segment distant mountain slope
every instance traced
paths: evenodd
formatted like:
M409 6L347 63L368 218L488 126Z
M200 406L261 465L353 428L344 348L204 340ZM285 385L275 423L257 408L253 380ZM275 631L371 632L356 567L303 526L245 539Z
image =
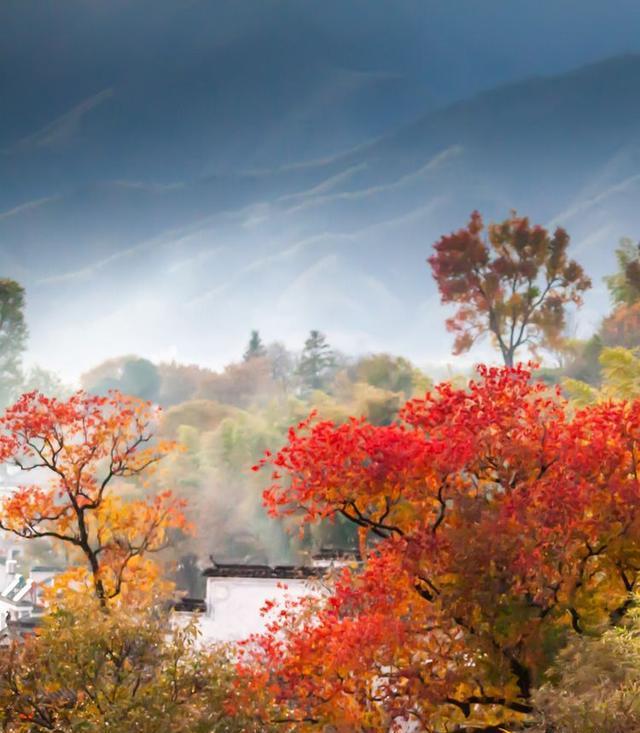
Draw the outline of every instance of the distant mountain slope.
M555 0L542 6L526 0L456 0L456 4L432 0L125 0L25 0L0 4L0 175L12 185L0 189L0 209L104 180L128 180L172 184L211 174L293 163L338 154L409 121L424 111L530 73L552 74L590 60L638 47L635 29L640 21L640 6L632 0Z
M627 190L640 172L640 55L625 55L556 77L531 79L487 92L428 114L417 121L348 154L316 163L205 177L195 182L160 183L138 179L106 180L34 201L0 215L0 225L9 239L23 235L26 246L30 231L69 241L87 231L94 237L108 234L111 240L134 241L144 236L154 236L168 227L197 226L198 219L262 202L270 204L264 220L287 231L295 224L296 231L314 234L320 226L347 230L406 214L418 207L437 203L443 214L443 226L460 224L459 214L475 207L486 209L488 216L498 216L513 208L529 211L543 222L608 205Z
M240 352L248 327L260 327L267 337L300 341L309 327L325 329L339 345L353 349L386 349L404 352L420 360L443 360L449 349L442 312L425 261L433 242L443 233L464 224L471 209L478 208L489 218L504 217L512 207L540 222L565 224L572 235L574 251L592 276L596 287L581 318L585 332L594 327L607 305L600 278L614 266L613 251L621 235L637 236L640 227L640 55L625 55L554 77L532 79L502 87L432 112L373 143L325 161L240 174L231 172L171 185L138 180L104 182L39 199L0 214L0 237L4 245L3 270L26 278L34 308L46 301L50 311L34 332L44 345L57 333L56 319L80 306L96 328L95 349L104 349L104 333L116 330L124 342L117 350L159 355L174 353L200 361L223 361Z
M4 110L0 123L0 174L13 185L0 193L0 206L10 207L26 200L105 180L157 181L170 184L224 171L287 164L342 152L411 119L434 102L427 86L396 63L372 63L372 53L359 53L348 38L338 36L318 22L307 4L269 0L187 2L174 0L79 3L78 1L5 4L0 11L0 67L12 73L0 74L0 92Z

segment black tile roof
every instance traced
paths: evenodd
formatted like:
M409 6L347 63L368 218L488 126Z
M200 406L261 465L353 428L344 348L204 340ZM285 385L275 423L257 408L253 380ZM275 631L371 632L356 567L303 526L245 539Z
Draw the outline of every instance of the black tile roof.
M174 611L181 612L206 612L206 604L205 599L185 597L178 601L174 602L172 606Z
M206 577L252 578L301 579L324 576L326 572L325 568L305 566L287 566L281 565L272 567L267 565L227 564L214 563L211 567L206 569L202 574Z
M312 555L312 560L319 561L346 560L361 561L361 556L358 550L351 550L328 548L321 548L318 552Z

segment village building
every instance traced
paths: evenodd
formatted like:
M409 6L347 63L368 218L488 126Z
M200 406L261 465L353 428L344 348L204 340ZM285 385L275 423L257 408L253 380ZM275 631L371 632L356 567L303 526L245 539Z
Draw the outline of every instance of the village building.
M265 631L269 618L262 612L267 602L278 609L283 608L287 601L295 601L307 596L320 597L329 592L331 574L338 568L359 563L360 558L356 553L330 549L324 549L313 556L308 565L274 565L236 562L220 563L211 558L211 564L202 573L206 582L204 598L184 597L173 604L174 621L185 624L196 618L201 635L201 643L234 643ZM19 549L12 545L0 559L0 645L7 644L10 639L18 638L36 627L45 611L42 596L43 591L61 568L45 566L33 566L26 576L18 572Z
M0 558L0 645L8 643L10 639L19 637L35 628L38 624L44 612L44 606L42 600L42 594L46 586L50 585L55 575L60 572L60 568L44 566L34 566L26 577L17 572L17 549L11 548L6 557Z
M265 631L269 619L262 611L267 602L274 603L276 608L282 608L288 600L296 600L306 596L321 596L329 592L327 580L334 568L359 562L359 558L353 553L326 549L313 556L311 564L302 566L282 565L273 566L257 564L229 563L214 562L202 573L206 579L206 593L204 599L184 598L174 606L177 617L185 621L196 613L203 642L237 642Z

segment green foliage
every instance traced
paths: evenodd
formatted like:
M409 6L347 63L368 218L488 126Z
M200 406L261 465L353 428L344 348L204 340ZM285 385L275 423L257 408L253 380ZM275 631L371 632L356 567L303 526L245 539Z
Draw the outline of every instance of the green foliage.
M68 733L166 733L238 733L252 730L251 721L227 713L225 705L233 696L233 668L224 650L207 650L198 646L196 625L181 626L172 622L168 614L154 609L133 613L122 610L106 613L86 598L81 609L61 607L46 619L39 633L4 650L0 658L0 719L5 733L38 733L42 731L56 731Z
M569 398L575 406L581 408L587 405L592 404L598 401L599 395L599 390L583 381L566 378L562 381L562 385Z
M354 367L355 381L366 383L375 387L395 393L401 393L407 398L411 397L417 389L424 394L428 386L424 380L424 375L411 364L407 359L400 357L395 357L389 354L383 353L369 355L358 360Z
M624 238L620 241L620 245L616 252L616 256L618 263L618 273L603 278L609 290L612 301L615 305L632 305L640 299L640 245L636 244L629 238Z
M564 379L563 386L576 406L582 407L588 404L610 400L631 400L640 397L640 355L638 350L631 350L621 347L603 349L600 354L599 361L601 367L602 385L598 388L576 379Z
M188 401L170 408L164 413L163 422L163 429L169 435L175 435L180 426L191 426L198 432L205 432L215 429L223 419L238 412L237 408L210 400L202 399Z
M591 385L597 385L601 379L599 358L603 347L602 339L600 334L594 334L591 338L585 341L577 340L569 340L564 343L564 366L561 370L566 378L584 381Z
M559 655L550 673L548 682L533 695L533 702L539 713L540 724L537 730L541 733L627 733L640 730L640 625L637 613L632 613L625 627L608 630L599 638L581 636L573 639Z
M640 361L638 349L632 350L619 347L603 349L600 358L603 380L603 389L610 396L616 399L634 399L640 396Z
M124 393L139 397L142 399L157 402L160 385L160 380L157 369L153 363L146 359L135 359L126 362L123 367L118 386L118 389Z
M257 330L252 330L249 342L247 348L244 353L243 358L245 362L255 358L261 358L266 356L266 349Z
M367 415L370 422L376 425L390 425L397 417L398 411L403 403L402 397L397 393L379 389L368 385L364 385L358 384L355 390L356 395L360 403L363 407L362 413Z
M316 330L312 330L306 340L297 370L304 388L308 390L319 390L325 387L332 369L336 363L336 358L327 341L325 335Z
M186 450L171 457L158 478L162 487L173 488L188 500L190 516L196 527L196 538L189 544L181 545L180 552L192 551L204 558L212 554L220 559L245 560L249 558L266 562L266 554L272 554L276 559L285 560L289 558L291 540L282 527L268 520L262 507L260 481L251 468L267 448L274 449L283 438L291 418L300 419L295 401L283 403L276 401L247 410L206 400L197 400L169 409L164 417L163 430L168 437L177 438Z
M153 402L158 402L161 382L157 367L149 360L133 356L125 356L108 360L83 375L81 380L84 389L94 394L105 394L110 390L116 389L125 394Z
M26 347L27 329L24 317L25 299L25 292L21 285L11 279L0 279L0 407L5 407L17 398L22 382L22 357Z

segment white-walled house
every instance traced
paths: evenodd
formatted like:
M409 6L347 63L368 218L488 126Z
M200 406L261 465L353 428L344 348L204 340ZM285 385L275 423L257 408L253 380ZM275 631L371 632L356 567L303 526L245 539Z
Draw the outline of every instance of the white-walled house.
M269 600L282 607L287 598L293 599L322 593L322 578L326 571L322 568L307 567L224 564L216 564L203 572L207 579L205 603L206 611L198 618L204 640L220 642L236 642L265 630L267 621L260 611Z
M287 599L298 599L304 596L320 596L328 591L324 580L333 567L358 561L354 556L332 551L325 551L313 557L313 564L306 566L278 565L274 566L250 564L213 562L203 573L206 578L206 594L204 600L186 599L175 605L179 618L196 612L203 642L237 642L264 631L269 619L260 612L268 601L276 603L276 607L282 607Z
M42 592L45 586L51 583L54 576L59 572L59 568L40 566L34 566L27 578L17 572L16 561L14 555L14 551L10 551L2 566L2 584L0 588L0 643L4 642L11 637L32 629L37 625L44 610L42 603Z
M267 600L282 606L288 597L294 599L310 595L320 596L329 592L329 586L325 581L333 568L347 564L352 566L360 561L356 556L333 551L324 551L313 557L313 564L309 566L275 566L233 563L223 564L214 562L203 573L206 578L206 599L185 599L175 605L176 619L179 623L186 623L195 613L202 636L201 643L234 643L266 630L267 618L260 613ZM419 729L417 723L410 721L398 721L402 733L413 733Z

